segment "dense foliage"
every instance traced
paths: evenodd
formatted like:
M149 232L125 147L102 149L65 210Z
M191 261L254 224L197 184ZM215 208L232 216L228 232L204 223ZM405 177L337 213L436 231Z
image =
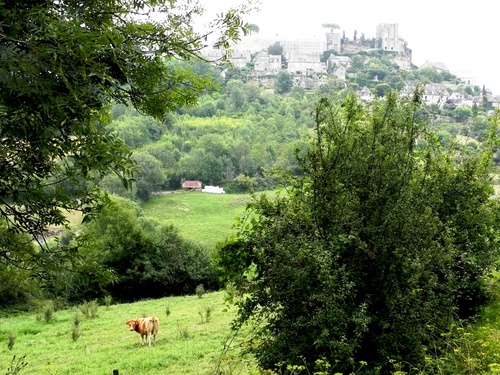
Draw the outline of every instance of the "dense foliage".
M194 27L196 18L204 12L197 3L186 1L156 0L132 1L124 0L54 1L48 0L26 1L2 0L0 7L0 216L7 220L9 229L39 237L50 225L65 223L64 210L81 210L87 214L102 204L102 196L97 184L107 173L114 173L128 186L132 180L132 175L137 169L125 144L107 129L109 108L112 102L131 104L139 111L161 120L166 112L194 104L198 95L212 85L212 79L195 74L185 65L175 65L176 60L187 61L196 58L210 36L223 51L246 30L240 16L242 9L232 9L220 15L204 34L197 32ZM32 259L30 265L40 265L49 259L59 259L65 255L44 249ZM8 243L1 242L0 261L13 261Z
M142 187L131 193L121 188L118 178L108 178L102 186L117 194L143 200L148 199L149 192L156 190L174 190L179 188L184 180L191 179L200 180L206 185L223 185L228 192L270 189L281 182L274 171L300 173L300 169L293 153L296 148L303 149L305 137L314 126L313 108L321 97L341 98L354 89L358 90L365 85L374 96L382 97L390 91L425 83L457 83L457 78L449 73L438 71L434 68L417 69L413 67L408 70L400 69L396 53L378 50L350 53L352 61L345 80L337 79L333 76L323 77L319 86L309 86L305 80L301 86L295 84L297 76L282 70L279 74L270 75L263 81L253 76L251 67L240 68L224 66L215 66L199 61L192 65L195 71L220 83L220 92L207 91L199 100L197 106L178 110L163 123L141 116L135 111L120 105L115 105L112 109L114 120L110 126L128 146L140 153L148 153L160 161L165 178L159 184L148 178L142 181ZM467 153L474 153L477 148L477 141L484 141L488 135L487 107L481 106L470 108L464 105L447 104L442 107L427 105L424 110L436 116L437 121L433 121L432 127L438 129L441 142L449 145L457 136L469 137ZM479 96L480 89L458 84L455 89Z
M219 287L218 277L212 261L211 251L203 246L181 238L176 229L170 225L160 225L142 215L140 207L129 200L114 197L112 203L98 213L93 221L84 227L82 233L73 238L62 236L57 250L78 247L79 257L73 264L71 270L51 272L47 276L46 290L50 291L49 296L61 298L71 303L103 297L108 294L118 301L132 301L147 298L158 298L170 295L177 295L193 293L198 285L203 284L208 290Z
M298 164L293 151L306 145L305 138L314 124L312 113L316 95L305 95L298 87L290 93L290 97L266 93L262 87L230 79L222 88L221 92L202 96L197 107L184 108L171 116L167 124L161 124L150 118L145 118L132 109L117 105L113 107L114 120L109 127L134 150L142 176L137 176L136 192L125 191L116 177L107 177L101 185L111 192L123 196L147 200L150 193L159 190L175 190L180 188L184 180L200 180L205 185L222 185L227 192L240 192L273 188L279 181L274 171L299 171ZM153 169L144 164L144 153L155 158L161 167L161 173L155 166L155 176L165 175L163 180L155 180L151 173ZM158 134L158 139L153 139L152 134Z
M316 360L322 359L330 363L332 372L351 373L363 363L367 373L390 373L392 362L423 368L427 347L457 319L470 318L487 298L483 280L498 258L498 201L492 198L491 171L494 135L481 153L465 157L452 148L444 148L435 134L430 132L419 94L400 100L393 93L367 106L361 105L355 95L349 95L337 105L324 98L317 107L315 134L307 154L299 158L305 176L292 179L286 193L274 200L263 196L249 205L254 214L250 222L242 221L240 234L219 248L219 264L241 294L237 326L249 321L256 322L256 338L249 344L263 368L277 368L291 364L305 364L312 369Z

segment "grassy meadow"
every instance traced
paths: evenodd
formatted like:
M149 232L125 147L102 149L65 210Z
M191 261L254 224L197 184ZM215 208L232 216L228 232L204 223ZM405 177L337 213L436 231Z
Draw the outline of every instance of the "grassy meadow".
M244 217L246 205L251 199L249 194L213 194L194 191L175 191L175 192L159 196L155 196L143 206L144 215L166 224L172 224L179 229L180 233L184 238L205 244L211 248L234 232L232 227L235 222L236 217Z
M232 338L230 327L231 320L234 315L234 306L226 310L223 292L205 293L201 298L195 295L142 301L130 304L121 304L99 307L95 318L84 318L79 308L55 311L51 320L46 323L44 313L23 314L0 319L0 374L5 374L15 354L17 359L23 356L28 364L19 374L111 374L116 368L120 375L135 374L215 374L218 365L220 374L258 374L256 368L250 359L246 360L240 351L244 336L241 332L232 342L228 350L223 353L225 344ZM126 320L155 314L161 320L156 344L151 347L142 344L138 333L129 331ZM76 341L72 339L74 319L77 313L82 320L79 324L79 337ZM12 349L7 348L11 331L16 337Z

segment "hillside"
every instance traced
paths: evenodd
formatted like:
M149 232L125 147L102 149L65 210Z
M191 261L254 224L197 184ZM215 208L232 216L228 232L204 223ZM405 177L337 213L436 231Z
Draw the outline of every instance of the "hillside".
M29 364L19 372L24 375L36 374L71 375L110 374L117 368L120 375L161 374L195 374L200 375L213 373L218 366L223 373L256 374L255 367L250 360L241 355L240 345L244 337L242 332L235 340L231 341L230 321L234 315L234 308L226 311L223 292L204 294L201 299L195 296L176 297L99 307L95 318L86 318L78 308L55 311L50 321L45 321L43 308L38 314L26 314L0 319L0 373L4 374L15 355L17 360L22 358ZM137 333L131 332L125 324L127 320L153 314L158 316L160 321L159 333L156 344L151 347L143 346ZM74 322L77 315L80 320L77 340L72 339ZM9 350L7 343L11 335L15 336L13 348Z
M232 226L237 217L244 217L246 205L251 199L248 194L212 194L193 191L175 191L175 192L159 196L155 196L142 206L144 215L164 224L172 224L179 229L181 235L187 239L202 243L212 248L220 241L222 241L233 232Z

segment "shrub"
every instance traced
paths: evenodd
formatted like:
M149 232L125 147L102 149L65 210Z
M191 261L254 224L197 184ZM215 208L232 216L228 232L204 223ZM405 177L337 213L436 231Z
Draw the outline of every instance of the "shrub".
M20 371L28 365L28 363L24 361L26 360L26 355L25 355L21 357L16 360L16 356L14 354L11 364L7 370L6 375L15 375L19 374Z
M107 310L108 308L109 310L112 301L112 297L111 295L106 295L104 298L104 302Z
M53 301L51 301L46 304L46 305L43 312L43 317L45 322L48 323L52 321L54 312L54 306L52 302Z
M210 321L212 310L213 312L213 306L206 306L201 309L198 312L201 318L201 323L207 323Z
M9 350L12 350L14 346L17 337L17 333L15 331L11 331L8 333L7 342L7 346Z
M82 318L79 312L77 311L74 316L73 323L74 326L79 327L79 325L82 320Z
M80 335L79 325L73 324L71 330L71 335L73 342L75 342L79 339Z
M6 270L11 267L2 267L0 264L0 306L4 309L8 308L15 309L29 310L32 296L40 293L38 289L37 282L33 280L22 270L12 270L14 269Z
M178 336L181 340L182 339L186 340L190 338L190 334L188 329L187 328L178 326L177 328Z
M98 300L94 300L89 303L90 317L92 319L97 318L98 316L98 309L99 305L97 301Z
M85 279L94 281L91 285L87 282L85 291L92 290L95 296L108 295L119 301L130 301L142 298L158 298L167 295L176 295L192 293L201 282L205 287L216 289L219 285L218 272L213 263L210 250L201 244L184 240L179 234L177 229L170 225L160 225L141 216L141 210L138 205L122 198L113 197L113 205L105 209L86 227L80 239L82 256L84 256L82 272L88 272ZM103 277L103 271L109 272Z
M87 320L88 319L90 318L90 305L88 301L85 301L83 304L79 305L79 309Z
M199 284L196 288L195 291L196 295L201 299L206 292L204 287L203 284Z

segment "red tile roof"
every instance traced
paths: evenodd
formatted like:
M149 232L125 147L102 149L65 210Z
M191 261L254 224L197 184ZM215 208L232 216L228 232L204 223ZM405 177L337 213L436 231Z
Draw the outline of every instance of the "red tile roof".
M202 187L202 182L200 181L186 181L182 184L182 188L187 189L201 189Z

